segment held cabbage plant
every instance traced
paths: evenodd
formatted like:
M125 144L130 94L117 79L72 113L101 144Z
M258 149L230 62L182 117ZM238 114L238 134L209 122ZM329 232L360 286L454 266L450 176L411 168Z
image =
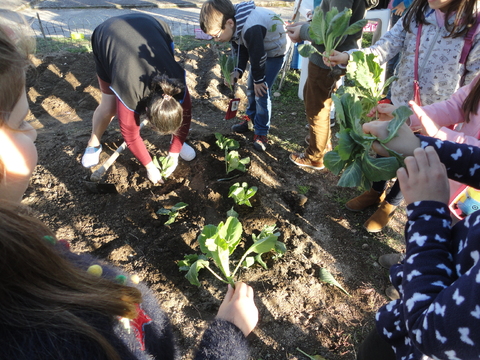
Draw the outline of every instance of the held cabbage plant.
M158 157L158 159L155 155L152 160L154 165L158 168L162 177L162 178L166 179L171 173L170 169L175 166L175 161L172 157L168 156L164 157L162 156Z
M383 145L395 137L398 130L413 112L407 106L398 107L393 113L394 117L390 122L388 127L389 135L386 139L381 140L370 134L365 134L362 129L362 105L356 95L345 93L340 97L334 94L332 98L335 104L336 118L340 125L340 130L336 135L339 140L334 150L325 154L324 161L326 167L336 175L342 174L337 185L344 187L359 187L370 190L373 181L388 180L396 176L396 170L403 165L403 156L389 149ZM375 157L370 154L373 141L379 141L389 153L391 157Z
M349 61L346 71L346 78L349 86L342 85L337 92L337 94L347 93L359 95L358 96L362 105L362 120L369 121L372 119L365 117L367 113L378 104L378 101L382 99L389 85L397 79L394 75L388 79L382 84L382 78L383 70L380 65L376 62L374 54L366 54L360 51L352 52L352 57L353 61Z
M218 226L212 225L206 225L197 239L199 243L202 254L185 255L184 259L178 262L179 270L183 271L187 271L186 278L194 285L201 286L198 278L198 274L201 269L205 268L221 281L235 286L235 277L239 269L242 265L248 267L257 262L265 268L267 267L261 257L264 254L273 251L280 256L286 251L285 245L277 240L280 235L280 232L275 232L277 226L266 226L258 236L252 235L253 243L245 252L232 272L230 266L231 261L230 257L240 243L243 231L241 222L235 217L228 217L225 223L221 222ZM210 265L211 260L220 271L220 276Z
M314 11L309 30L310 37L315 44L320 45L324 45L325 50L324 54L329 55L343 40L344 36L352 35L362 30L368 21L365 19L357 21L353 24L349 25L350 19L352 15L352 10L347 8L340 12L336 7L332 7L327 13L323 12L319 6ZM311 44L304 44L298 46L299 54L304 57L308 57L314 53L319 53L317 49Z

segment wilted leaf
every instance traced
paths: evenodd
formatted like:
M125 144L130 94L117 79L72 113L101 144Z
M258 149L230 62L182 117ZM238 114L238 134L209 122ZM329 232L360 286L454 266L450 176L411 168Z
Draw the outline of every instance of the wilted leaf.
M320 268L319 275L319 279L324 282L335 286L339 288L342 291L349 296L351 295L340 285L340 284L331 274L329 271L324 268Z

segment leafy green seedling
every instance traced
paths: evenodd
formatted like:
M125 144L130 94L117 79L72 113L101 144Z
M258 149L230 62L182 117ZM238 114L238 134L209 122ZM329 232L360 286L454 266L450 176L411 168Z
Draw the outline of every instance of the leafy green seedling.
M299 193L303 195L306 195L310 189L310 186L305 186L299 185L298 187L297 185L298 191Z
M164 225L168 225L173 223L178 215L178 211L188 206L188 204L181 202L175 204L172 208L168 209L164 208L158 210L156 214L163 215L168 215L169 219L164 223Z
M244 172L246 171L246 165L250 162L250 158L248 157L241 159L239 154L238 151L232 150L226 154L226 172L227 174L234 170L238 170Z
M374 54L366 54L360 51L352 52L352 61L348 61L346 77L351 86L341 86L337 92L338 96L344 93L349 93L358 95L362 105L362 121L369 121L373 118L367 118L366 115L371 109L377 106L379 100L383 99L385 91L392 82L398 78L393 76L388 79L382 84L382 77L383 70L380 65L376 62Z
M372 182L394 178L399 167L403 166L403 156L387 148L384 144L390 141L412 113L408 107L404 106L397 108L393 113L394 117L389 123L388 128L389 134L386 139L381 140L370 134L365 134L362 129L362 105L357 96L345 93L339 97L333 93L332 98L335 104L337 122L340 124L340 130L336 135L339 140L334 150L325 154L324 161L326 167L336 175L342 174L337 185L344 187L359 187L370 190ZM372 143L377 140L389 153L391 157L374 157L370 155Z
M260 259L262 254L272 251L279 253L285 252L285 245L277 240L280 233L274 232L275 226L266 227L258 236L252 236L254 242L246 251L238 262L233 272L230 271L230 257L237 247L240 242L243 232L242 225L238 219L234 217L228 217L225 223L221 222L218 226L212 225L206 225L197 239L203 254L199 255L186 255L183 260L178 262L179 269L182 271L187 271L186 278L194 285L201 286L198 278L198 274L201 269L206 268L217 278L221 281L230 284L234 286L236 274L242 264L247 261L251 265L250 254L255 253L254 261ZM210 262L210 258L220 271L221 275L217 274L210 266ZM265 265L262 260L262 266Z
M238 141L226 137L219 133L215 133L216 141L217 146L221 149L223 150L227 150L232 149L230 150L238 149L240 146L238 142Z
M339 288L342 291L349 296L351 295L341 286L341 285L333 276L329 271L324 268L320 268L319 275L319 279L324 282L335 286Z
M352 9L345 8L341 13L336 7L332 7L327 13L323 12L319 6L314 11L309 30L309 34L313 42L318 45L324 45L325 50L324 54L328 56L341 42L345 38L343 36L352 35L362 30L367 23L369 21L365 19L357 21L353 24L349 25L350 19L352 15ZM303 44L298 46L298 51L301 56L308 57L314 53L319 53L317 49L311 44Z
M231 82L231 75L234 71L236 62L236 57L232 56L229 56L225 54L221 54L219 59L220 63L221 71L224 78L225 80L226 78L226 83L231 91L233 92L233 85Z
M242 184L238 183L233 184L230 188L228 197L233 198L236 204L241 205L246 205L250 207L252 206L249 199L253 197L256 193L258 189L255 185L249 188L247 183L243 182Z
M152 160L154 165L158 168L162 177L162 178L166 179L171 173L170 169L175 166L175 161L172 157L168 156L164 157L162 156L158 157L158 159L155 155Z

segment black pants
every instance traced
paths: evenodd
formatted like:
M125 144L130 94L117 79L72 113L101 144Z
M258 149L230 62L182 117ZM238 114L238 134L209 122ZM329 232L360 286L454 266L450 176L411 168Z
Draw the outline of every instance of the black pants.
M378 333L375 327L368 335L365 339L361 344L358 350L357 360L396 360L396 357L391 345L386 342Z

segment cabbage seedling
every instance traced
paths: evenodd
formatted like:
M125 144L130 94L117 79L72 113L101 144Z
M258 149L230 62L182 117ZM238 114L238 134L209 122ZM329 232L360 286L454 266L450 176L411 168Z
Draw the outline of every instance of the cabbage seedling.
M236 57L234 56L229 56L225 54L221 54L219 59L220 63L221 71L224 78L225 80L226 78L226 83L231 91L233 92L233 85L231 82L231 74L234 72L236 63Z
M388 128L389 134L387 138L382 140L370 134L365 134L362 129L362 105L357 96L345 92L342 96L332 95L336 111L336 118L340 125L340 130L336 135L339 140L334 150L325 154L324 161L326 167L336 175L342 174L337 185L345 187L359 187L370 190L373 181L387 180L396 176L397 169L403 165L403 156L387 148L384 144L390 141L412 113L408 107L402 105L393 112L394 117L389 123ZM377 140L389 153L391 157L374 157L370 155L372 143Z
M275 225L271 226L266 226L258 236L252 235L253 243L245 252L232 272L230 269L230 257L240 243L243 231L242 225L238 219L234 217L228 217L225 223L221 222L218 226L212 225L206 225L197 239L203 254L199 255L185 255L184 259L178 262L179 270L183 271L187 271L186 278L194 285L201 286L198 278L198 274L201 269L205 268L221 281L235 286L235 276L241 265L248 267L257 261L265 268L266 265L261 258L262 254L274 251L281 256L286 250L285 245L277 240L281 233L275 232ZM221 276L210 267L210 261L212 261L220 271Z
M227 153L225 160L226 160L226 169L227 174L234 170L238 170L244 172L246 171L246 165L250 162L250 158L248 157L244 158L240 158L239 152L234 150Z
M219 133L215 133L216 141L217 146L221 149L226 151L230 149L238 149L240 146L238 142L239 141L233 140L235 139L228 138Z
M169 219L164 223L164 225L168 225L173 223L178 215L178 211L188 206L188 204L182 202L178 202L180 203L175 204L172 208L168 209L163 208L158 210L156 214L163 215L168 215Z
M353 24L349 25L349 22L352 15L352 9L345 8L341 13L336 7L332 7L326 14L319 6L314 11L309 30L310 37L315 44L320 45L324 45L325 50L324 54L328 56L343 40L345 36L352 35L362 30L367 23L369 21L365 19L357 21ZM301 56L308 57L314 53L319 53L317 49L311 44L303 44L298 46L298 51Z
M242 184L236 183L230 187L228 198L233 198L236 204L241 205L246 205L250 207L252 206L249 199L255 195L258 189L257 187L253 186L249 188L247 183L243 182Z
M171 174L170 169L175 166L175 162L173 158L169 156L163 157L162 156L158 157L158 159L155 155L152 160L154 165L158 168L162 177L166 179Z

